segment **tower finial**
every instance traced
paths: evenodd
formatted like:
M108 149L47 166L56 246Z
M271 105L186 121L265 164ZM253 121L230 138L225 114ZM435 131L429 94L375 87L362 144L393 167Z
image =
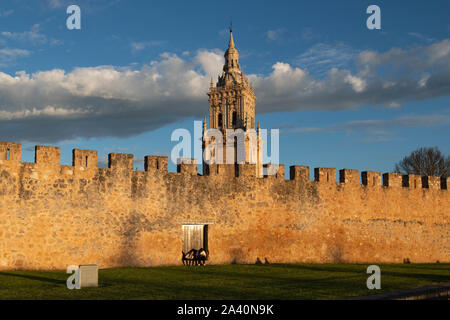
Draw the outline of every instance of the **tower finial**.
M232 48L234 48L234 42L232 30L232 25L230 25L230 36L229 45L229 49Z

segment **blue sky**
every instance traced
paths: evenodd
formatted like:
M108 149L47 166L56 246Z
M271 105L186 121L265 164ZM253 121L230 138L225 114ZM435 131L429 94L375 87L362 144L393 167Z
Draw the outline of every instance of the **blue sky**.
M62 147L62 164L71 164L71 148L98 149L103 164L108 152L134 153L138 169L142 169L142 156L149 154L169 154L175 143L170 141L171 132L177 128L193 129L193 120L201 120L208 110L207 95L210 76L217 77L228 40L228 27L231 19L242 70L255 82L257 118L264 128L280 128L280 161L288 166L294 164L322 167L348 168L388 172L404 156L420 146L437 146L446 154L450 154L450 1L230 1L164 1L69 1L60 0L26 1L13 0L0 3L0 140L22 141L24 150L23 161L33 161L35 144L56 145ZM66 8L71 3L81 7L81 30L68 30ZM366 9L371 3L381 7L381 30L368 30Z

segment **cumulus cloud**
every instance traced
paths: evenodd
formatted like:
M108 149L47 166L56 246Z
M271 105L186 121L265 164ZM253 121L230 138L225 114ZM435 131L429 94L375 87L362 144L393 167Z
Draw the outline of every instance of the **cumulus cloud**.
M216 78L218 74L222 71L223 65L224 63L223 52L219 50L210 51L206 50L199 50L195 58L195 62L199 64L202 70L209 76Z
M403 102L418 101L450 94L450 39L445 40L425 47L419 47L406 50L394 48L386 52L363 51L356 55L354 63L357 69L353 74L349 69L330 68L322 79L317 79L303 69L279 62L274 65L272 73L267 76L251 76L258 93L258 112L287 111L293 111L301 109L316 110L335 110L354 109L362 105L400 106Z
M200 50L196 54L180 56L166 52L158 59L138 68L106 66L75 69L69 72L57 69L29 74L24 71L11 75L0 72L0 135L3 139L39 142L52 142L65 139L112 136L123 137L140 134L189 117L198 117L207 113L208 107L206 94L211 76L216 77L223 65L223 52L218 50ZM272 72L266 75L249 74L249 80L253 81L257 97L257 113L305 110L342 110L356 108L362 105L374 105L398 107L405 102L450 95L450 40L445 40L425 47L419 47L407 50L393 49L386 52L364 51L355 56L355 71L334 67L328 70L324 77L316 78L306 70L283 62L274 63Z
M54 142L58 140L80 137L107 136L129 136L155 129L177 120L205 113L206 92L209 87L209 77L207 72L214 72L209 60L223 63L223 57L217 53L200 51L192 60L184 60L176 55L168 53L162 54L161 59L137 69L103 66L88 68L77 68L68 73L58 69L28 74L22 71L12 76L0 72L0 136L5 139Z

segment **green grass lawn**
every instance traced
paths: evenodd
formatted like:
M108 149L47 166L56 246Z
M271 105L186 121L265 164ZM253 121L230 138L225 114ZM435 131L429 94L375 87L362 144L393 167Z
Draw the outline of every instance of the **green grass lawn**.
M446 282L450 282L450 264L413 264L379 265L381 269L381 290L367 290L366 285L367 275L366 270L368 265L356 264L271 264L269 265L243 265L158 267L148 268L105 269L99 271L99 288L89 288L69 290L66 286L66 279L70 276L63 271L0 271L0 299L284 299L329 299L365 295Z

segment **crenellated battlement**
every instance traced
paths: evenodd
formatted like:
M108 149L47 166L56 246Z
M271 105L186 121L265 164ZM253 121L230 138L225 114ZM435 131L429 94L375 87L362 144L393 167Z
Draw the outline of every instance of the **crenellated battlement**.
M36 146L35 149L35 163L39 165L40 166L52 168L55 168L60 165L61 159L60 147L47 146Z
M114 153L110 153L108 156L108 168L118 170L124 170L133 171L134 155L130 154Z
M336 182L336 169L334 168L315 168L314 171L314 178L316 182L321 183L332 183Z
M303 166L293 165L295 166L290 166L290 180L305 181L309 181L310 179L310 170L308 166Z
M163 172L167 172L168 170L168 157L166 156L145 156L144 159L144 170L147 171L155 170Z
M73 167L77 167L89 169L94 168L98 168L98 155L97 151L91 150L87 150L73 149L73 160L72 165Z
M336 182L336 168L314 168L314 181L310 181L310 168L306 166L294 165L289 167L289 180L304 183L310 182L322 185L360 185L367 188L374 187L403 188L413 190L417 189L446 190L450 182L448 177L433 177L414 175L402 175L398 173L381 173L373 171L363 171L360 175L358 170L350 169L340 169L338 182ZM5 165L22 165L31 173L37 170L52 171L64 175L92 176L93 172L98 171L98 152L93 150L72 149L72 166L61 165L61 152L59 147L49 146L35 146L35 163L21 163L21 144L12 142L0 142L0 166ZM206 166L203 174L204 178L221 176L227 178L245 178L262 179L256 177L256 168L254 164L240 164L236 165L224 164L211 164ZM117 171L133 171L133 154L111 153L108 156L108 170ZM144 157L144 172L159 172L163 174L168 174L168 156L149 155ZM198 165L196 159L184 158L179 158L177 162L177 174L198 176ZM264 164L265 173L263 179L285 181L285 166L281 164L277 166L270 164ZM275 174L266 174L274 170ZM2 169L8 171L7 167Z
M21 162L21 152L22 148L20 143L8 142L0 142L0 160L13 161L17 162L17 161Z
M354 184L359 184L359 175L358 170L350 169L343 169L339 171L339 180L341 183Z
M182 174L193 175L198 175L198 167L197 160L192 158L179 158L177 161L177 172Z
M450 198L448 178L408 175L341 169L336 180L336 168L314 168L312 182L309 166L293 165L289 167L289 178L285 179L285 165L266 164L262 169L264 174L258 177L255 164L212 164L203 166L203 176L198 173L198 165L195 159L178 158L176 173L168 172L168 156L149 155L144 157L144 171L134 170L134 154L109 153L107 168L98 168L98 151L77 149L72 150L72 165L61 165L61 149L53 146L35 146L35 163L21 162L21 143L0 142L0 265L0 269L63 269L72 264L97 264L101 267L165 265L178 265L183 238L182 224L207 224L211 263L253 263L257 257L270 257L271 261L282 263L298 262L400 262L406 257L418 262L450 261L448 246L448 235Z

